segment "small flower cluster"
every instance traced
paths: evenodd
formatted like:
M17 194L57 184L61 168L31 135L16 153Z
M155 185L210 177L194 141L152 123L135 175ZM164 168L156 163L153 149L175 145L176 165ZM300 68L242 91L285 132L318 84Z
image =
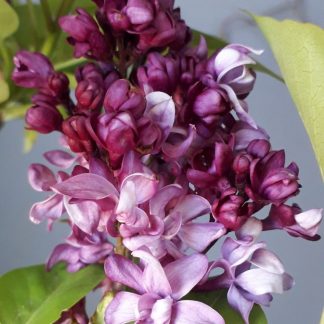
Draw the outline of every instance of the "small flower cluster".
M311 240L319 239L317 232L322 217L321 210L315 209L303 212L296 204L288 205L286 201L299 193L298 168L294 162L286 166L284 150L272 150L267 132L259 127L248 113L246 98L253 89L256 75L250 66L256 62L250 56L262 52L234 43L209 56L204 37L196 47L190 46L191 32L181 17L172 0L97 0L96 20L83 9L78 9L75 16L60 17L59 24L68 35L68 41L74 48L74 57L86 57L89 61L75 70L77 85L74 93L70 93L68 77L56 71L46 57L38 53L20 52L14 58L15 68L12 78L17 85L38 90L32 99L33 105L26 114L27 128L45 134L56 130L62 134L62 146L75 154L60 149L44 153L47 162L60 169L55 175L46 165L32 163L27 174L33 189L50 193L49 198L32 206L29 218L36 224L47 220L49 227L66 213L71 232L65 242L56 246L47 263L48 268L61 261L66 262L69 271L75 271L94 263L103 264L107 279L103 284L106 293L111 292L116 295L105 311L105 323L225 323L220 314L204 303L182 298L192 291L228 289L227 297L231 306L241 313L245 322L249 323L249 314L254 304L269 305L273 293L281 293L293 286L293 278L286 273L280 260L257 238L262 231L282 229L291 235ZM223 237L221 257L209 262L206 253ZM76 306L79 324L87 322L82 303ZM261 221L255 213L271 204L269 215ZM224 271L221 275L209 276L215 267ZM63 316L73 316L73 308ZM232 232L236 233L236 239L227 235Z

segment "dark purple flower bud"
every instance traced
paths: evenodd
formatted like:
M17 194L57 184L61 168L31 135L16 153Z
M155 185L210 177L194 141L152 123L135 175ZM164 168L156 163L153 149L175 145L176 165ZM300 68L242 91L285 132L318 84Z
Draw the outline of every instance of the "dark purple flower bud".
M217 221L225 226L229 230L235 231L239 229L246 221L250 217L252 213L252 204L245 204L245 199L241 196L236 195L236 188L232 188L227 190L223 193L221 198L215 200L212 206L212 212L213 216Z
M314 241L320 239L320 235L317 234L320 224L322 220L322 209L314 209L303 212L298 205L295 204L291 206L285 205L280 205L278 206L272 205L270 211L269 216L263 220L263 230L283 229L290 235L296 237L301 237L305 239Z
M69 93L69 80L65 74L63 73L55 73L51 75L48 80L48 85L49 89L53 91L54 95L60 98L64 97L65 96Z
M91 152L96 148L87 128L87 117L80 115L76 115L70 117L63 122L62 126L62 130L66 137L66 140L72 151L78 153L87 152Z
M175 59L169 57L165 57L160 54L161 53L153 52L147 56L147 60L144 66L139 68L137 72L137 76L138 82L141 87L146 93L154 91L161 91L167 93L171 95L175 90L177 86L179 75L179 69L178 64Z
M81 9L76 9L77 15L73 16L64 16L59 19L59 23L62 30L69 34L70 37L68 39L69 43L74 46L74 56L77 58L84 56L86 57L104 61L110 57L110 49L106 40L104 36L100 31L98 26L96 22L85 10Z
M240 154L236 156L233 162L233 170L238 174L244 174L248 173L250 169L250 165L253 159L251 156L245 153L240 153Z
M130 24L132 25L132 29L136 30L138 32L146 28L153 21L154 17L154 9L152 3L152 1L146 0L128 0L127 5L123 10L123 11L126 15Z
M216 89L205 89L202 93L197 96L193 104L193 112L203 121L207 124L210 124L214 122L219 119L219 116L229 111L230 107L226 101L223 92Z
M15 68L12 74L12 79L16 85L27 88L39 88L44 87L47 83L48 78L55 72L52 65L48 58L41 54L40 53L24 51L20 51L15 55L13 60L15 65Z
M269 141L260 139L261 140L253 140L249 145L247 148L247 152L253 156L258 158L262 158L266 156L266 154L268 154L271 148L271 143L270 145Z
M101 70L98 66L93 63L88 63L84 65L79 67L78 67L75 73L75 77L78 83L84 80L90 80L90 79L99 83L102 83L103 81L103 74Z
M130 82L125 79L119 79L111 84L109 88L106 93L104 101L104 107L107 113L111 112L132 111L132 114L136 117L140 116L143 112L145 108L145 99L143 94L141 90L137 88L131 86Z
M259 55L263 52L237 44L232 44L227 46L212 57L208 64L208 71L212 74L219 84L225 84L231 87L237 96L242 99L249 94L253 88L255 81L255 74L253 70L247 67L248 64L255 64L255 61L249 56L251 53Z
M135 124L131 115L126 112L122 112L114 117L109 114L105 114L99 117L98 121L94 128L96 135L100 141L101 145L108 151L110 165L114 168L118 167L122 160L124 154L131 150L135 148L136 130Z
M298 174L295 167L291 168L284 168L285 160L285 154L283 150L281 151L271 151L262 158L257 158L251 163L250 170L250 179L251 185L246 187L245 191L250 198L256 202L264 204L270 203L270 202L277 206L298 193L299 186L298 181ZM258 141L254 141L253 143Z
M104 93L104 88L103 90L102 84L99 84L91 79L87 79L89 80L84 80L78 83L77 87L75 91L75 95L77 100L77 110L80 111L96 110L97 109L102 105Z
M61 130L61 126L63 121L63 119L61 115L55 107L45 103L41 103L43 104L33 106L29 108L25 116L25 120L28 129L34 130L38 132L43 134L47 134L53 131L57 130Z

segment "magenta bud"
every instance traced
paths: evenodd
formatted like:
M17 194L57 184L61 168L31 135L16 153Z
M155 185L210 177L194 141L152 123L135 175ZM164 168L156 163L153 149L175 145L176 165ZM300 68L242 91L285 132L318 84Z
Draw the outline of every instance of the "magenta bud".
M193 105L193 110L196 115L202 118L207 124L212 123L216 119L218 115L222 114L229 110L229 107L221 93L215 89L206 89L199 95L197 97Z
M236 156L233 162L233 168L236 174L244 174L249 172L250 166L252 159L249 155L243 153Z
M78 110L82 111L83 110L94 110L100 107L102 103L104 94L104 90L101 85L96 82L90 79L88 80L84 80L78 83L75 93L76 98L78 103Z
M69 90L69 81L67 77L64 73L54 73L49 77L48 84L49 88L54 92L56 96L61 97L65 95Z
M118 112L132 110L132 112L135 116L139 115L144 111L145 107L145 99L143 94L141 90L136 88L132 87L129 81L125 79L119 79L111 84L109 88L106 93L104 101L104 107L107 112Z
M94 144L86 126L87 117L80 115L77 115L70 117L63 122L62 127L62 132L66 135L66 139L72 151L77 153L86 152L92 152L94 149Z
M54 70L52 65L48 58L41 54L40 53L24 51L20 51L15 55L13 59L15 66L15 68L12 74L12 79L16 85L26 88L40 88L46 86L48 77L54 73Z
M261 140L254 140L249 144L247 148L247 152L254 156L259 158L263 158L270 150L271 146L269 142L270 141L259 139Z
M61 115L55 107L42 103L42 105L36 105L29 108L25 116L25 119L28 129L34 130L40 133L45 134L49 133L56 130L60 130L62 125L63 119Z

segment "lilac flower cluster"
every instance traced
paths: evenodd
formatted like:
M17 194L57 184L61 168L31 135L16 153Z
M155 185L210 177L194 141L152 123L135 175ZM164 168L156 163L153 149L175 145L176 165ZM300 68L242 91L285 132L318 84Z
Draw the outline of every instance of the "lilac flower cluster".
M15 68L12 77L17 85L38 90L32 99L33 105L26 114L26 128L45 134L56 130L62 134L62 146L75 154L60 149L44 153L47 162L60 169L55 175L46 165L32 164L27 172L33 189L51 194L46 200L33 204L29 218L36 224L47 220L49 227L66 214L71 233L65 242L55 247L47 263L48 268L61 261L66 262L69 271L75 271L90 264L103 264L107 278L103 285L105 294L111 291L115 296L105 311L105 323L225 323L220 314L204 303L182 298L190 292L227 288L229 304L242 314L245 322L249 323L249 314L254 304L269 305L273 293L280 293L292 287L293 281L276 255L268 250L264 242L257 242L261 231L283 229L290 235L312 240L319 239L317 232L322 216L319 208L303 212L296 204L290 205L286 202L299 193L298 167L294 162L286 166L284 150L272 150L267 132L259 127L249 114L246 98L253 89L256 75L249 65L256 63L250 55L262 53L239 44L229 45L209 56L206 41L202 36L198 46L190 47L191 32L181 17L172 0L97 0L96 19L82 9L78 9L75 16L60 17L59 24L68 35L68 41L74 48L74 57L86 57L89 61L75 70L77 85L73 97L66 74L56 72L47 58L38 53L20 52L14 58ZM206 253L224 236L220 258L208 261ZM82 311L84 304L77 304L78 322L86 324L86 315ZM256 215L262 208L271 204L269 215L261 221ZM223 274L214 277L209 274L216 268L223 269ZM236 239L227 235L232 232L236 234Z

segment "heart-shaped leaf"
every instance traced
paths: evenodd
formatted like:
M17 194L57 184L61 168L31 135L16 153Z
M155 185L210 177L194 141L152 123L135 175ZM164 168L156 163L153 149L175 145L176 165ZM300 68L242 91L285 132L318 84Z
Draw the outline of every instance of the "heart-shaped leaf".
M19 23L18 17L16 13L12 7L4 0L0 0L0 40L2 40L6 38L12 34L17 30Z
M228 303L227 298L227 290L223 289L221 290L206 292L192 292L187 295L185 299L188 299L200 301L208 305L213 308L221 314L224 319L226 323L244 324L244 321L239 313L234 310ZM249 320L249 324L267 324L267 320L265 315L262 309L259 305L255 305L252 310L250 314Z
M72 306L85 296L101 282L104 278L104 273L102 267L98 266L89 266L75 273L68 273L62 263L53 268L50 272L47 272L44 265L40 265L17 269L9 272L0 277L0 323L7 324L11 323L20 324L46 324L52 323L57 320L62 312Z
M323 179L324 181L324 138L323 134L324 110L324 30L315 25L307 23L302 23L290 20L280 21L267 17L253 16L256 22L268 41L272 49L294 102L302 119L311 141L320 167Z
M192 44L194 45L198 45L200 40L200 36L202 35L206 39L208 46L208 50L209 54L211 54L215 52L215 51L228 45L228 42L218 37L207 34L196 30L192 30L193 36ZM278 75L263 65L257 62L256 64L252 66L254 70L261 72L270 76L282 82L283 82L283 79Z

